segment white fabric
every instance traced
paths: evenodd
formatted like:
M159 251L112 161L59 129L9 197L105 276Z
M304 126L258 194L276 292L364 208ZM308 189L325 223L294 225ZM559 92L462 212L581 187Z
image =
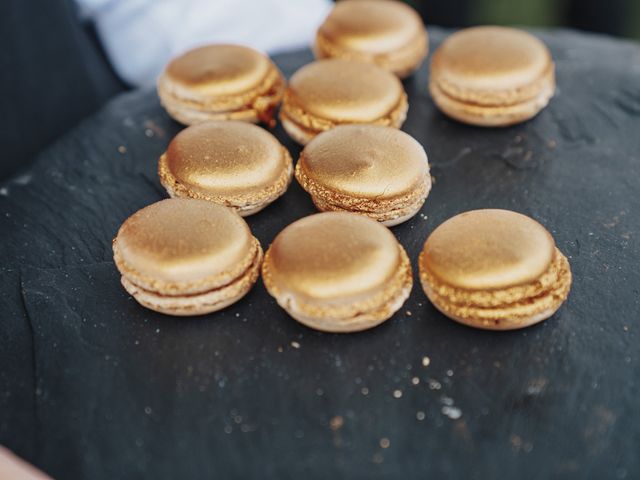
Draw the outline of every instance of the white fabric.
M153 84L168 61L173 57L195 46L209 43L222 42L243 44L271 54L283 51L309 46L317 28L327 15L331 7L330 0L76 0L84 17L94 22L101 40L115 69L124 80L134 86L144 86Z

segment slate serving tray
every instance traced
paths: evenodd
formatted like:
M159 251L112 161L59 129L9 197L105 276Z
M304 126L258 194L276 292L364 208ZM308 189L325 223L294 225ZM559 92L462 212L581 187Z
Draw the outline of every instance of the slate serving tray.
M0 441L59 479L230 478L629 478L640 477L639 361L640 275L640 47L635 44L565 31L540 33L556 59L559 90L549 107L531 122L505 129L478 129L455 123L437 112L427 93L427 64L405 84L411 102L405 129L426 147L436 182L424 208L413 220L392 229L415 263L424 239L437 225L459 212L477 208L508 208L530 215L546 225L571 263L575 281L568 302L553 318L538 326L517 332L493 333L470 329L447 320L430 305L417 283L407 304L390 321L372 331L351 335L327 335L302 327L280 310L259 282L245 299L225 311L199 318L171 318L142 309L123 290L111 258L111 241L122 221L139 208L165 197L156 176L157 159L180 128L165 115L152 90L123 94L43 153L30 171L0 186ZM247 221L265 248L287 224L316 210L295 181L285 196ZM287 76L312 58L308 51L276 57ZM278 127L275 132L297 158L299 150ZM432 49L449 32L431 27Z

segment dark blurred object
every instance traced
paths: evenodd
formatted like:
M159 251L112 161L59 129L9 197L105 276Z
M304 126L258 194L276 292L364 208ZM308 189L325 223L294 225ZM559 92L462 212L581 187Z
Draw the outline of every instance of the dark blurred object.
M567 25L573 28L589 31L617 35L623 35L625 31L627 17L631 12L631 0L571 0L568 4L566 14Z
M0 140L3 150L0 165L0 180L28 165L38 151L103 104L110 97L124 88L113 72L90 31L84 28L72 0L1 0L0 5L0 68L1 114Z
M419 12L425 23L435 25L450 27L462 27L470 25L471 21L471 0L442 0L438 1L418 0L406 1Z
M568 0L564 1L546 0L407 0L406 2L415 8L421 15L427 24L455 27L463 27L479 24L507 24L541 26L561 26L620 36L632 34L635 27L632 23L634 0Z

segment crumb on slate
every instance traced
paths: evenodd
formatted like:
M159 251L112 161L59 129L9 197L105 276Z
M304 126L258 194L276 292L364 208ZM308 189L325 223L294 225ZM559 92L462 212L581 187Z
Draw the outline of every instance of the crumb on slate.
M336 431L340 429L344 424L344 418L339 415L332 417L329 423L331 430Z

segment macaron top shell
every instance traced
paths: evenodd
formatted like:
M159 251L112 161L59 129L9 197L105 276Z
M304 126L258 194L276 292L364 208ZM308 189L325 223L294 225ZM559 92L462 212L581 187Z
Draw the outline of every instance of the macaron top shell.
M394 128L372 125L343 125L327 131L314 138L303 150L299 167L307 178L329 190L362 198L383 200L396 198L405 195L424 183L429 171L427 156L421 144L407 134Z
M482 26L461 30L448 37L435 52L432 61L432 73L446 92L448 87L455 96L461 96L466 91L502 91L517 90L534 84L551 71L553 65L549 50L539 39L524 31L514 28L491 26Z
M115 258L129 273L163 283L195 282L205 279L211 279L207 287L223 285L239 276L253 262L255 242L247 224L236 212L228 208L205 200L185 199L166 199L143 208L131 216L122 225L114 242Z
M424 34L424 26L419 16L412 8L401 2L390 0L344 0L337 3L319 30L319 33L336 44L346 48L375 55L393 52L410 44L419 36Z
M351 62L339 59L327 59L317 61L304 66L291 77L286 95L290 103L315 116L335 122L355 123L376 121L390 114L403 99L404 91L401 82L392 74L373 64Z
M426 241L421 259L421 267L449 286L456 288L475 290L500 289L530 283L541 277L549 269L555 254L555 243L549 232L539 223L527 216L507 210L487 209L466 212L453 217L436 228Z
M382 289L397 271L401 262L401 256L397 241L387 228L368 218L354 214L342 212L329 212L309 216L295 222L284 229L275 239L270 248L267 268L270 276L270 284L276 285L280 291L302 297L308 302L319 301L356 301Z
M218 44L200 47L189 51L171 61L166 68L165 73L173 81L183 86L197 90L204 94L217 96L232 95L246 92L254 89L262 83L272 67L269 59L259 52L250 48L238 45L224 44Z
M273 135L258 126L244 122L229 121L207 122L192 126L182 131L171 141L166 154L166 167L176 180L190 189L206 194L210 193L229 196L240 195L247 196L256 195L278 182L289 166L289 157L284 153L284 148Z

